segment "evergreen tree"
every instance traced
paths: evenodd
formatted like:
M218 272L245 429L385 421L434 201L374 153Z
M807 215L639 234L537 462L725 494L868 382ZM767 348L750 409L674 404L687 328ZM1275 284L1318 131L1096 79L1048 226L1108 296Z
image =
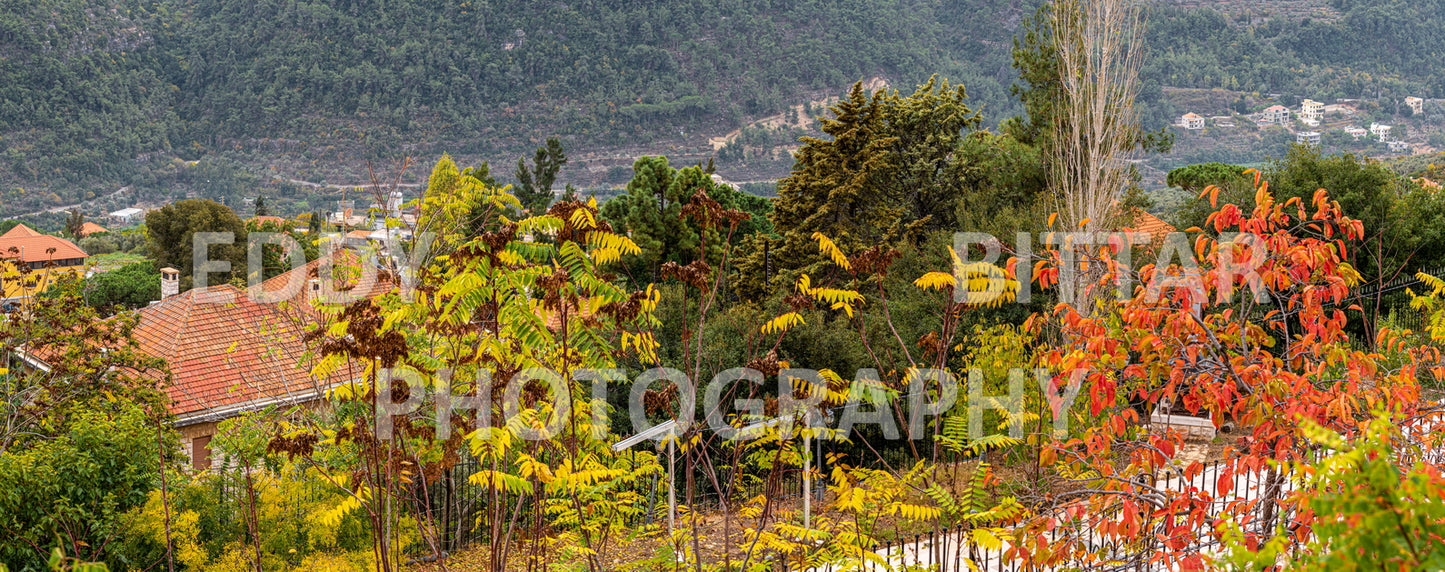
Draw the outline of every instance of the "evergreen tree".
M68 212L65 228L65 233L69 236L76 239L80 238L84 223L84 214L78 209L74 209Z
M255 201L254 206L254 216L260 217L263 216L270 216L270 211L266 205L264 196L258 196Z
M1025 19L1022 26L1023 33L1015 36L1012 57L1012 64L1019 74L1019 82L1010 87L1010 93L1024 104L1026 115L1005 121L1003 130L1026 144L1035 145L1047 139L1055 113L1054 106L1060 95L1058 59L1051 29L1050 3L1044 2L1033 15Z
M642 250L642 254L632 260L633 269L648 274L655 280L657 271L664 262L686 263L693 259L703 237L691 222L682 218L682 208L697 189L710 190L713 183L698 167L689 167L680 172L670 166L666 157L644 156L634 162L634 175L626 187L627 193L604 204L601 214L613 227L616 232L628 234Z
M957 229L956 204L965 191L962 171L968 162L959 153L966 129L977 126L980 118L965 105L965 89L934 78L909 97L887 89L870 95L857 83L846 97L831 109L834 118L822 120L821 130L832 139L804 138L792 173L780 182L771 220L778 237L768 248L773 263L770 268L813 273L825 260L817 251L814 233L823 233L848 253L903 239L918 241L928 229ZM756 244L748 262L739 262L746 281L761 278L763 250Z
M1210 185L1224 185L1235 182L1252 186L1252 178L1243 174L1247 169L1241 166L1214 162L1209 162L1181 167L1170 171L1167 176L1166 184L1173 187L1179 187L1192 196L1196 196L1206 187Z
M160 299L160 276L153 264L149 262L137 262L114 271L99 273L85 279L83 293L86 303L98 310L104 311L116 306L132 309L143 307L152 301Z
M519 182L514 194L522 204L523 208L532 214L540 214L546 210L553 200L552 187L560 170L568 161L559 139L549 138L544 146L537 149L534 156L532 167L528 167L523 157L518 159L515 175Z

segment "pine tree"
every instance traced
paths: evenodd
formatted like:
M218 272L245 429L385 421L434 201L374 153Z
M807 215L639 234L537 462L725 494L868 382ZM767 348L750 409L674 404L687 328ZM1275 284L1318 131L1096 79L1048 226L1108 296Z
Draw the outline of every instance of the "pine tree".
M888 90L869 95L859 83L832 109L833 119L822 119L821 130L832 139L804 137L792 173L780 182L771 220L778 237L768 247L771 270L816 273L827 260L818 253L813 233L821 233L850 253L901 239L918 240L926 230L957 230L956 205L965 192L967 159L960 153L965 130L979 124L979 117L965 105L966 95L963 88L935 78L908 96ZM763 245L754 244L748 260L738 262L744 281L752 281L754 295L763 275Z
M687 263L694 257L703 236L691 222L682 218L682 207L699 188L709 192L714 183L697 167L690 167L679 171L670 166L666 157L644 156L634 162L634 175L627 185L627 194L608 201L604 206L602 215L619 232L627 233L643 252L633 262L633 268L654 276L661 265L667 262Z
M270 216L270 211L266 205L264 196L258 196L254 205L254 216L260 217L263 216Z
M514 194L526 210L532 214L540 214L546 210L554 198L552 187L560 170L568 161L560 141L555 138L549 138L544 146L537 149L534 156L532 168L528 168L524 158L519 158L516 169L515 175L519 182Z

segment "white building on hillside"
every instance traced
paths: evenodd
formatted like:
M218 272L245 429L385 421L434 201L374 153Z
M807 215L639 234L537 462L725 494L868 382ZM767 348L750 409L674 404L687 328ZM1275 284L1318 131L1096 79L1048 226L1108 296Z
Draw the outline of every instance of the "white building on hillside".
M1262 124L1276 124L1281 125L1285 124L1289 121L1290 111L1285 107L1281 105L1275 105L1266 109L1259 114L1258 122Z
M1424 99L1417 97L1407 97L1405 100L1406 105L1410 107L1414 115L1419 115L1423 113L1423 109Z
M1392 130L1393 126L1374 123L1369 128L1370 132L1380 139L1382 141L1388 141Z
M130 226L139 222L143 222L146 214L145 210L135 207L123 209L108 214L109 218L115 223L122 226Z
M1317 126L1323 121L1325 104L1309 99L1305 99L1301 104L1299 115L1300 120L1306 124L1312 126Z
M1321 140L1321 135L1319 132L1311 131L1297 133L1296 142L1300 144L1311 145L1319 145Z
M1192 112L1182 116L1181 120L1181 124L1185 129L1192 130L1202 130L1205 125L1205 118Z

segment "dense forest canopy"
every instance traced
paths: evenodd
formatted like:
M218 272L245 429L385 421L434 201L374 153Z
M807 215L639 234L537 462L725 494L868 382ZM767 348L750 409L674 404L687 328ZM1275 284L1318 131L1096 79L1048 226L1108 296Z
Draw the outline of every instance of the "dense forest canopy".
M1344 14L1336 21L1272 18L1250 26L1212 9L1156 8L1150 22L1150 38L1154 53L1143 74L1147 79L1176 87L1218 88L1291 94L1319 99L1380 97L1393 90L1400 99L1407 95L1442 96L1445 92L1445 72L1438 63L1445 52L1445 2L1388 0L1332 0L1332 5Z
M1038 2L993 0L736 0L531 2L470 0L441 3L401 0L0 0L0 217L91 200L128 185L155 199L215 195L211 187L252 185L247 176L187 175L185 161L201 160L201 168L256 175L269 168L306 180L305 166L345 163L362 175L364 161L457 153L503 164L550 136L560 136L574 152L616 147L633 156L683 147L712 151L701 141L824 93L837 96L856 80L882 76L905 90L937 73L964 87L987 128L1023 112L1007 90L1017 79L1010 62L1011 39ZM1161 98L1164 87L1210 87L1321 98L1445 95L1445 74L1437 64L1445 43L1445 3L1392 0L1333 0L1340 17L1332 20L1244 15L1161 3L1152 8L1142 101L1146 128L1162 127L1179 112Z

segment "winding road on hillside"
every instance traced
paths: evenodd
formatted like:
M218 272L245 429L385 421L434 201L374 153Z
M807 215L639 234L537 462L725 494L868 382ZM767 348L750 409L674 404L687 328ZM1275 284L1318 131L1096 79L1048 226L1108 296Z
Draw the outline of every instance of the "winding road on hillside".
M9 216L8 218L16 219L50 213L58 213L80 208L88 204L105 199L110 198L132 189L132 186L125 186L104 196L96 197L80 203L59 206L32 212Z
M309 188L352 189L370 189L378 187L389 188L394 186L401 188L417 188L423 186L419 183L383 183L377 184L373 183L365 184L328 184L318 183L282 177L273 175L271 179Z

